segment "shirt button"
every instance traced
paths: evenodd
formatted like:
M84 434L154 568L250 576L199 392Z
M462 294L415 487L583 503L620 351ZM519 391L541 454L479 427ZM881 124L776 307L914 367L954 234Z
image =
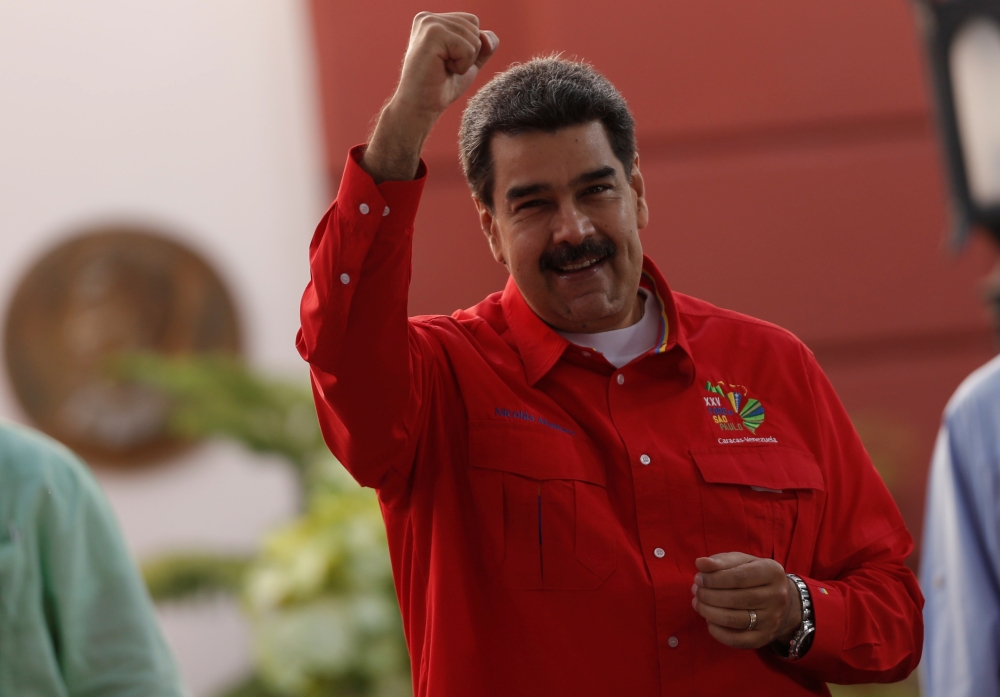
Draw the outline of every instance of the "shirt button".
M661 548L658 547L654 549L654 554L657 558L661 558L665 557L665 551Z
M669 647L671 648L675 648L679 645L679 641L677 637L673 636L669 637L667 642Z
M366 215L368 214L370 210L369 206L365 203L361 203L359 207L361 214Z
M389 206L385 206L383 212L383 217L389 216L390 210Z
M591 355L592 354L588 351L582 351L582 355L585 357L590 357Z
M621 385L623 384L625 380L624 375L620 374L619 374L616 379L618 384Z
M639 459L640 459L641 464L645 465L649 465L651 461L651 458L646 454L642 454Z
M341 283L345 285L349 284L350 280L350 276L346 273L342 273L339 278L340 278Z

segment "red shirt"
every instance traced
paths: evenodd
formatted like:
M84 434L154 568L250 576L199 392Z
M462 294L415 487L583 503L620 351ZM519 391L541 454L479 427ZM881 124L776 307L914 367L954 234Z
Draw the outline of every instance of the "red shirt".
M922 641L921 596L915 577L902 563L913 547L897 508L865 452L839 400L808 349L786 330L671 291L651 260L645 259L645 277L660 299L669 331L659 346L620 369L559 336L530 310L513 282L471 309L448 316L407 317L411 239L425 168L415 181L376 183L358 166L359 148L350 155L336 201L320 223L310 248L312 278L302 302L298 350L309 363L323 432L332 451L361 484L378 489L418 697L522 696L828 695L825 684L899 680L917 665ZM807 580L815 606L816 637L808 654L797 662L782 661L769 650L736 650L715 641L691 605L695 558L729 550L770 558Z

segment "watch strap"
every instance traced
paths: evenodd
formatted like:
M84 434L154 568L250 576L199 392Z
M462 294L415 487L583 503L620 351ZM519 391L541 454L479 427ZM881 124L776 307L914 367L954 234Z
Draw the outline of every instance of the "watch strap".
M801 604L802 619L796 632L786 647L778 643L773 644L775 651L783 658L787 660L797 660L805 655L812 643L815 627L813 608L809 588L803 579L794 574L785 574L793 583L798 591Z

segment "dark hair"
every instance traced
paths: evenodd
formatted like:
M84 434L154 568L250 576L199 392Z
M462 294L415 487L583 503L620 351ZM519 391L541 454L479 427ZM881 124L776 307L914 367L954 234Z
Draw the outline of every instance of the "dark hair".
M459 135L460 158L465 175L474 195L492 210L494 176L490 145L492 136L497 133L515 135L531 131L555 132L560 129L599 121L603 124L613 153L623 164L626 177L630 178L636 147L633 118L624 99L611 82L588 64L552 56L536 58L522 64L516 64L495 76L472 97L463 114Z

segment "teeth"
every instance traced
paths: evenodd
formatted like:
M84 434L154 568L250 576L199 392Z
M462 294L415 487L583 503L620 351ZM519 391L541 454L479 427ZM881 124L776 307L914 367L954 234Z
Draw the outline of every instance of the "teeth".
M561 271L574 271L586 268L596 263L601 260L598 258L593 258L578 263L565 266L560 268Z

